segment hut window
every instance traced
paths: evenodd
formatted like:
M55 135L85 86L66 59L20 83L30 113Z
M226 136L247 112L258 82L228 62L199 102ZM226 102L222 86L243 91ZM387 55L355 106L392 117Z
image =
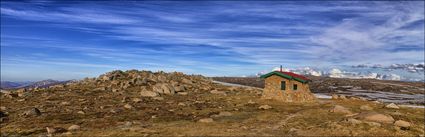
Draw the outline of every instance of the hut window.
M281 90L285 90L286 89L286 85L285 81L281 81Z
M293 90L297 90L297 84L294 84L293 86Z

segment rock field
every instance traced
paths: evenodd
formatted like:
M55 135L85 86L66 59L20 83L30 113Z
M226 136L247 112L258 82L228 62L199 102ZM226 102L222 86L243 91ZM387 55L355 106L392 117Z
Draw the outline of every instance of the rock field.
M193 136L197 135L224 136L281 136L285 135L300 136L312 135L317 136L368 136L372 135L391 136L424 136L424 109L407 108L391 104L363 100L358 98L337 96L333 99L321 99L313 103L285 103L261 99L262 90L257 88L227 86L215 83L209 78L198 75L187 75L176 72L171 73L130 70L128 71L112 71L95 78L88 78L78 81L42 88L22 89L0 93L0 122L1 136L27 135L36 136L140 136Z

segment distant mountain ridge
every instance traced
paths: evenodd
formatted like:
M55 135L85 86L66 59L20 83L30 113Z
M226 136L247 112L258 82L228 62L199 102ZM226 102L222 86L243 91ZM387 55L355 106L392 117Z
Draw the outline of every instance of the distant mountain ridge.
M68 82L70 81L61 81L49 79L45 80L44 80L33 82L17 82L5 81L1 81L0 89L10 89L27 88L33 88L37 87L39 88L43 88L59 84L63 84Z
M27 85L33 82L19 82L5 81L1 81L0 85L0 89L11 89L19 87L25 85Z

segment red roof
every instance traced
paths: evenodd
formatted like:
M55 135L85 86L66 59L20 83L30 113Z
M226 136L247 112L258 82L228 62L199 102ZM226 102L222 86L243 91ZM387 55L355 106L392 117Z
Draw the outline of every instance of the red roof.
M297 78L304 80L307 80L305 81L309 80L311 80L306 77L302 75L297 74L290 72L276 71L274 72L276 72L291 76Z

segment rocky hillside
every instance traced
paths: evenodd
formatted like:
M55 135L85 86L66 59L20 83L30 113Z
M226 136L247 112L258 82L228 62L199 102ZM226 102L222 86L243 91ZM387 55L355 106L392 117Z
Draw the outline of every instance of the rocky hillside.
M212 89L212 84L210 80L202 76L198 75L186 75L182 73L177 72L171 73L159 72L153 73L149 71L139 71L135 70L123 71L117 70L101 75L96 78L87 78L83 80L79 81L71 82L64 85L60 85L52 86L51 89L57 90L61 90L65 89L70 90L79 90L92 89L96 91L119 92L138 92L142 96L146 96L153 97L158 96L165 95L184 94L182 95L188 94L189 91L193 91L195 92L201 90L206 91ZM80 89L83 87L84 89Z
M208 78L196 75L187 75L175 72L170 73L130 70L128 71L113 71L94 78L87 78L83 80L52 86L48 88L23 89L0 93L0 124L1 136L20 136L24 135L39 136L53 135L62 136L208 136L282 136L286 135L297 136L313 135L318 136L371 136L375 135L386 136L416 136L424 134L424 109L416 109L400 107L393 104L385 104L340 96L336 96L334 100L319 100L313 103L285 103L261 99L262 89L226 86L214 83Z

